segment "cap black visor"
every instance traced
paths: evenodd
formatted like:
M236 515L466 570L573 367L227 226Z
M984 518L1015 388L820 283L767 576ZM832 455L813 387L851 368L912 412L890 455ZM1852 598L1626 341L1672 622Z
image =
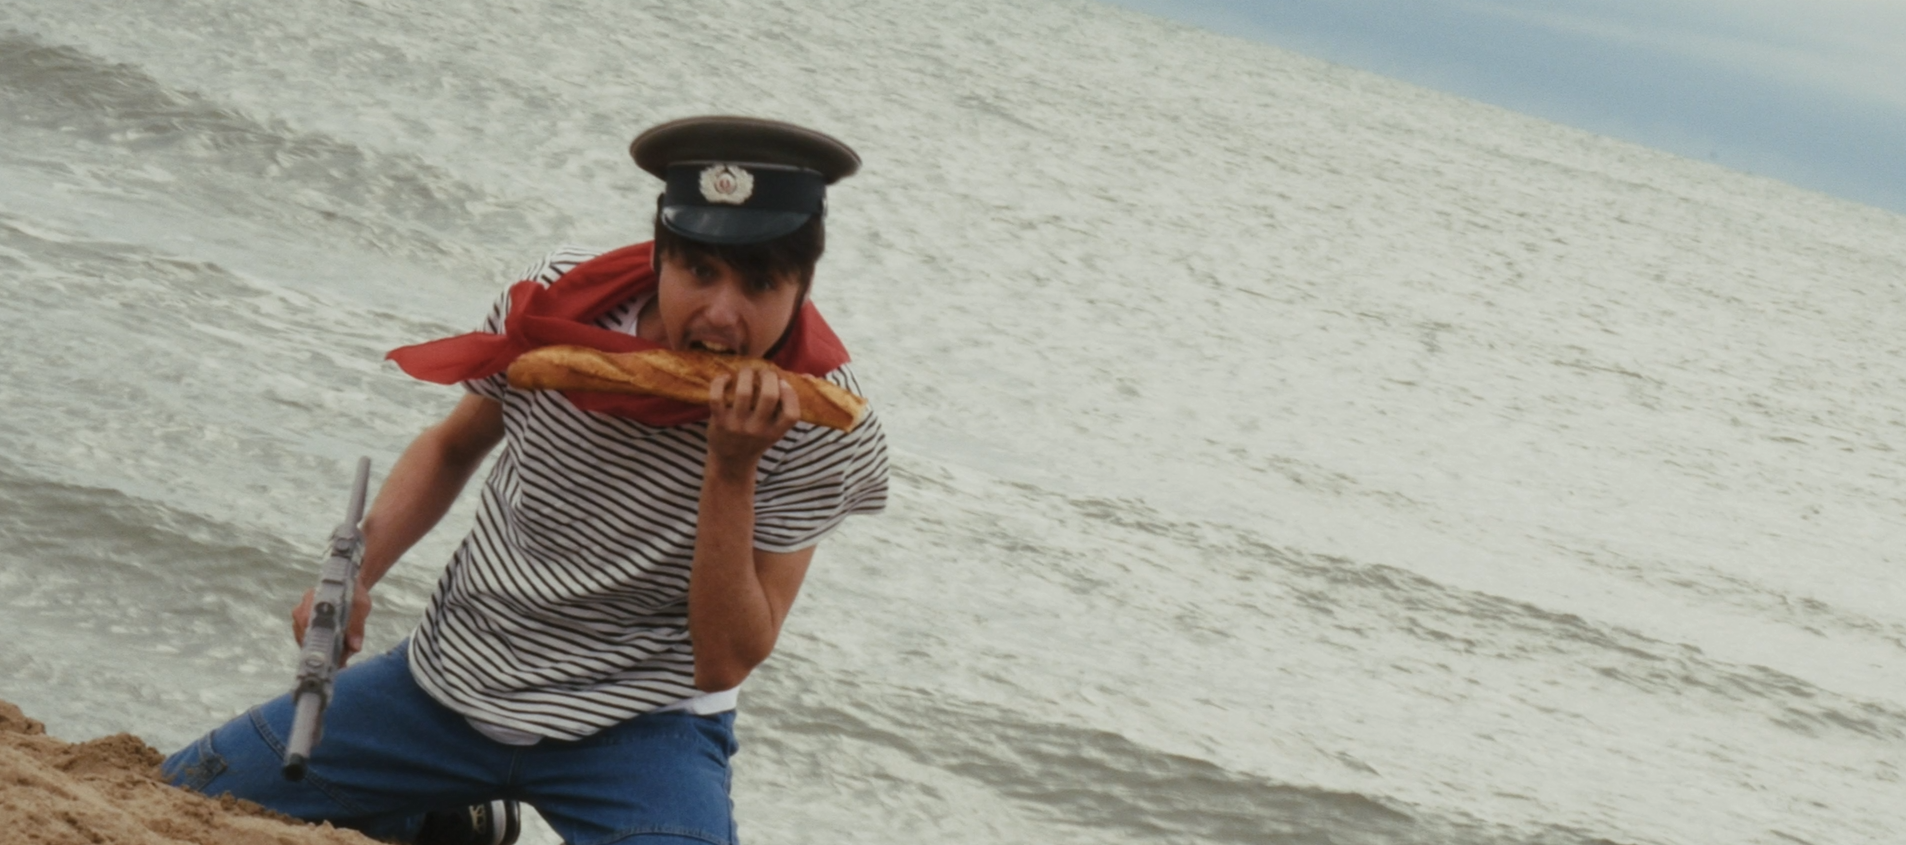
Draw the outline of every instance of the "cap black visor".
M758 243L772 240L794 232L814 215L803 212L761 210L713 206L682 206L663 206L660 215L662 224L673 232L691 240L718 245L736 245Z

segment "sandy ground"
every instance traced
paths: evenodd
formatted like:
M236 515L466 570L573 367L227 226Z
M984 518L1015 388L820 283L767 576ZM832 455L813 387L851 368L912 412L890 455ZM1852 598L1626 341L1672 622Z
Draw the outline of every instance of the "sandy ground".
M123 733L74 744L45 735L42 723L25 716L17 706L0 700L0 842L39 845L287 845L367 843L372 841L352 832L299 823L232 798L213 799L166 785L157 774L163 756L137 737Z

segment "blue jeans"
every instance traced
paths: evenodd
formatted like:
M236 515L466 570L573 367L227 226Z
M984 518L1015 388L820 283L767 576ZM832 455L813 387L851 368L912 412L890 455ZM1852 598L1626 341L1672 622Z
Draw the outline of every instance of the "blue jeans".
M491 741L420 689L409 675L406 645L354 665L341 674L305 779L293 783L282 776L282 752L294 710L288 694L250 710L168 758L162 771L172 783L210 795L231 794L294 817L357 829L375 838L408 842L415 835L425 811L509 798L529 804L571 845L732 845L736 840L730 797L730 757L736 752L732 712L709 717L674 712L645 714L578 741L545 740L524 748Z

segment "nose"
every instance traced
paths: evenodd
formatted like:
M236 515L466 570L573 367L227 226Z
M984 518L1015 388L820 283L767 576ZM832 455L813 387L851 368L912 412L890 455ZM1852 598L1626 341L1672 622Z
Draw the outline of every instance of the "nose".
M703 313L704 317L712 323L724 327L733 327L741 323L745 314L747 299L739 280L729 278L714 286L710 292Z

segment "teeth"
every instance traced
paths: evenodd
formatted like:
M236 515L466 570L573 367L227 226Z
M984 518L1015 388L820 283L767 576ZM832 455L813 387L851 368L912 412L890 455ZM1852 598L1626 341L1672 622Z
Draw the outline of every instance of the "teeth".
M693 345L697 346L707 351L718 354L726 354L735 351L721 343L712 341L703 341L697 340Z

